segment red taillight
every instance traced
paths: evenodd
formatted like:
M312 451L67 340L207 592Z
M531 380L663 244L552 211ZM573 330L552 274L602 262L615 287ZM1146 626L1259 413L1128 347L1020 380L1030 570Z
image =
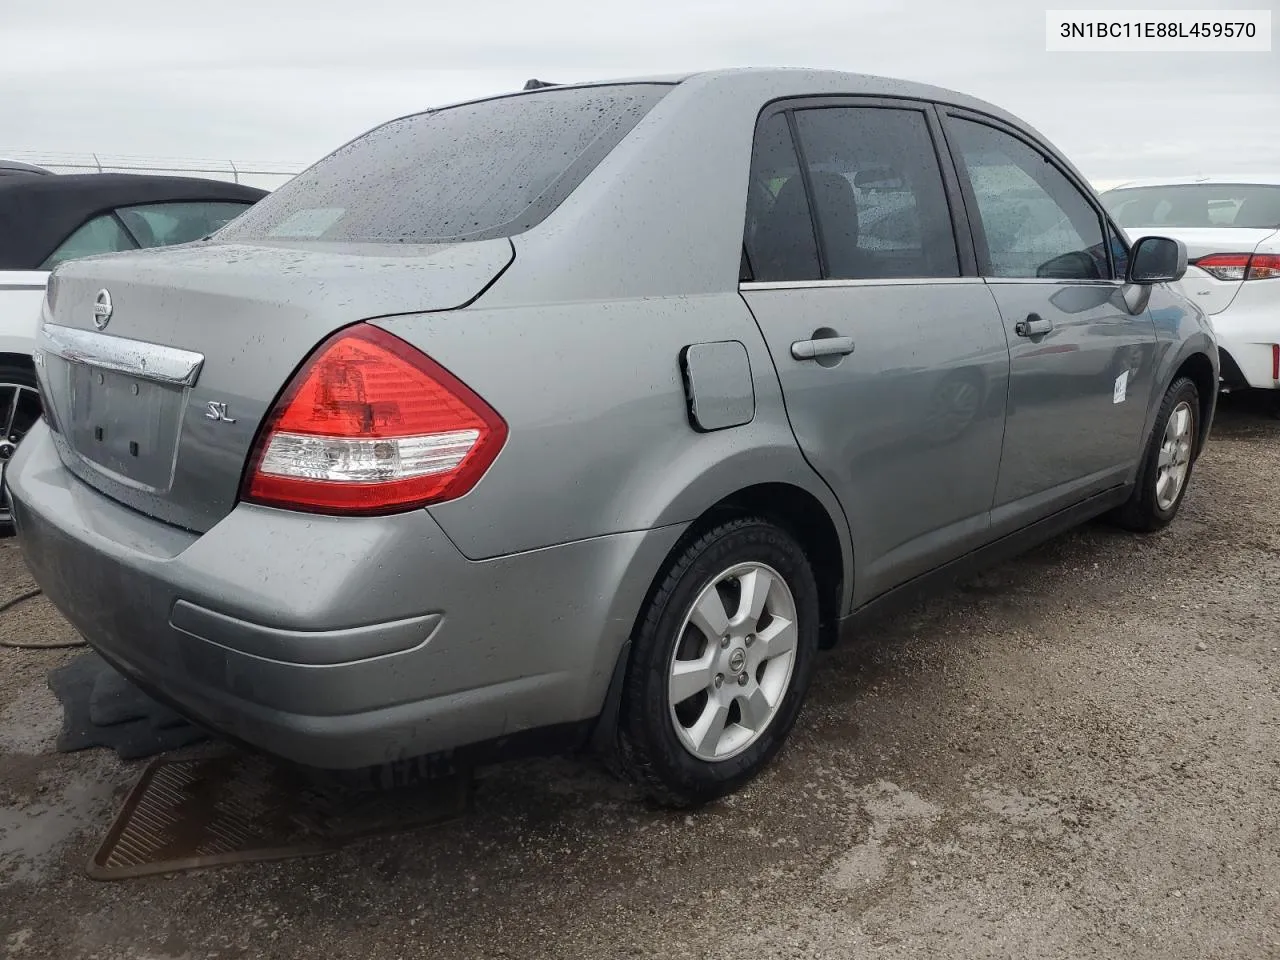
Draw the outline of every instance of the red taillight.
M376 327L360 324L337 333L320 346L293 378L260 431L244 486L244 499L257 503L313 512L368 515L402 511L462 496L478 482L505 442L508 427L498 414L464 384L410 344Z
M1280 278L1280 255L1272 254L1255 254L1251 257L1245 278L1247 280Z
M1215 254L1199 258L1194 261L1194 265L1207 272L1218 279L1240 281L1245 279L1251 254L1242 253L1240 254Z
M1232 253L1233 254L1214 254L1197 259L1193 264L1219 279L1235 281L1261 279L1268 279L1280 277L1280 255L1264 254Z
M1272 344L1272 374L1273 380L1280 380L1280 344Z

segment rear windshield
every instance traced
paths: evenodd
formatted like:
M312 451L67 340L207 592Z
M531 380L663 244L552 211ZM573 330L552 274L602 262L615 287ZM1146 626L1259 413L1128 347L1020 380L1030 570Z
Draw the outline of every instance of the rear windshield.
M1103 193L1101 199L1108 210L1124 228L1170 227L1177 228L1211 227L1280 228L1280 185L1222 184L1194 184L1127 188Z
M671 88L661 84L624 84L598 87L551 89L452 107L391 121L350 142L273 193L218 235L233 240L315 240L345 242L430 243L509 236L531 228L548 215Z

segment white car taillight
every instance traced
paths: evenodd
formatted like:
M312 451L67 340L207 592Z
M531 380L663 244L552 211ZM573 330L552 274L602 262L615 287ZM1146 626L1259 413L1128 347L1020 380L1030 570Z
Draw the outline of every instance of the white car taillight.
M1229 253L1227 254L1212 254L1195 260L1194 265L1220 280L1237 281L1280 278L1280 255L1265 254Z

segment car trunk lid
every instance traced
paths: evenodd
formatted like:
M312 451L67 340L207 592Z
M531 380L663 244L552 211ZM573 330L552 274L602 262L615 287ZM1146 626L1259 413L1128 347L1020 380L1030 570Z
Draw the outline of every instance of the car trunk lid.
M39 373L62 462L81 479L128 506L169 523L202 533L223 518L236 503L243 470L261 421L298 366L333 330L372 317L458 308L478 296L512 262L513 246L505 238L478 242L424 245L300 243L240 244L213 242L68 263L54 275L38 347Z
M1145 235L1160 235L1182 240L1186 245L1190 265L1183 279L1177 286L1181 293L1210 315L1220 313L1228 307L1239 290L1243 280L1223 280L1194 265L1195 260L1215 254L1252 254L1265 239L1276 233L1274 229L1228 228L1179 228L1159 227L1141 231L1134 229L1129 232L1135 241Z

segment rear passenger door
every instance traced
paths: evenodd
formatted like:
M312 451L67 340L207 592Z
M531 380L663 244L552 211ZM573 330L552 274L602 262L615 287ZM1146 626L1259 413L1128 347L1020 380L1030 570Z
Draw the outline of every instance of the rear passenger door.
M862 98L775 103L758 118L752 164L741 291L767 340L782 386L793 430L807 459L841 499L853 534L857 566L855 605L981 544L986 539L1000 456L1009 350L994 302L976 272L971 248L955 238L968 236L958 200L952 205L955 172L939 163L937 119L924 104Z
M1095 202L1050 154L1021 133L984 117L949 111L945 130L966 196L980 266L1001 313L1010 344L1011 370L1003 456L992 519L996 534L1022 526L1124 482L1140 455L1146 414L1153 387L1154 325L1146 309L1134 315L1125 303L1121 254L1128 256Z

